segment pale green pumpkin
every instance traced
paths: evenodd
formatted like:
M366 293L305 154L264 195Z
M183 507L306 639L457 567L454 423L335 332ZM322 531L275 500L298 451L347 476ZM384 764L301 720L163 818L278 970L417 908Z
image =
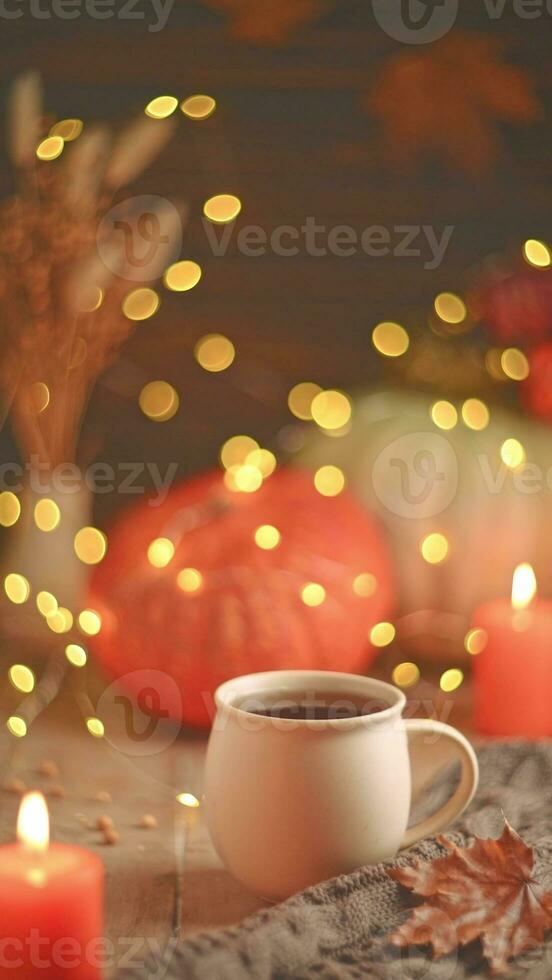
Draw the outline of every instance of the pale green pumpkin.
M469 428L461 416L462 401L454 403L459 417L454 427L445 431L433 422L432 407L438 399L421 393L382 391L362 396L355 400L349 431L340 436L326 434L312 424L308 431L305 446L295 457L298 464L314 469L331 464L343 469L348 486L385 526L394 557L398 595L396 622L400 647L420 652L460 656L473 609L489 596L510 595L513 569L524 560L534 564L541 595L552 595L552 429L491 406L489 425L479 432ZM525 450L526 462L514 468L518 444L509 444L510 467L501 459L501 448L507 439L517 439ZM422 555L422 544L429 534L444 535L425 544L430 557L448 544L448 552L441 562L431 565Z

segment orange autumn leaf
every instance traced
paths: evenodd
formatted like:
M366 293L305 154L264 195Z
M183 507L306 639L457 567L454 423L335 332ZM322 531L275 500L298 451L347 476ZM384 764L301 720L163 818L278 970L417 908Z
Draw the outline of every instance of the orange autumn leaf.
M231 20L231 32L236 39L253 43L271 43L275 44L284 42L292 32L321 17L328 8L328 0L265 0L261 3L257 0L208 0L208 5L216 10L229 15Z
M389 937L392 944L399 946L431 944L436 959L479 938L493 974L504 973L509 959L543 942L545 930L552 928L552 892L546 891L533 874L534 852L506 822L500 839L477 839L470 847L460 848L443 837L438 838L449 854L431 862L418 861L412 866L392 870L388 873L396 881L428 900L414 909L409 918Z
M380 121L388 158L400 165L425 156L443 158L446 163L473 176L481 175L495 162L501 147L498 124L505 122L523 124L534 122L541 116L541 108L532 83L524 71L504 61L500 42L484 37L457 33L428 47L428 51L401 53L387 62L364 102L367 109Z

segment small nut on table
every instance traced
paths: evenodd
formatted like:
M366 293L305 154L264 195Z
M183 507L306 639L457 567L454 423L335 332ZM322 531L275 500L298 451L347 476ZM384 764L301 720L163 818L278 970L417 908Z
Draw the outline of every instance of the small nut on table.
M156 817L150 814L146 814L141 817L138 823L138 827L145 829L153 829L157 828L158 824Z
M98 818L96 824L97 829L104 832L114 829L115 825L113 819L107 815L103 815Z
M65 797L66 795L64 787L60 784L53 784L46 791L48 796L61 799Z
M15 778L10 778L5 781L2 788L7 792L17 794L22 794L26 791L26 787L25 783L21 779Z
M110 828L106 828L103 833L104 843L111 846L116 845L119 841L120 837L118 832L112 827Z
M59 777L60 771L58 765L52 760L47 759L41 762L38 769L39 773L48 777L53 778Z
M97 793L95 797L95 801L104 803L108 804L112 802L112 798L109 792L102 790Z

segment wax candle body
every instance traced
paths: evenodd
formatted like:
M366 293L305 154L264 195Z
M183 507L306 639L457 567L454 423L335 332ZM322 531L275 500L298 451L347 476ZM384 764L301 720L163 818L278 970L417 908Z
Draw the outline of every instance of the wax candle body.
M474 700L476 729L484 734L541 737L552 735L552 600L537 600L527 609L515 610L507 599L497 599L481 606L475 613L473 619L474 627L485 630L487 637L483 650L474 657Z
M103 923L103 864L97 856L77 847L55 844L42 852L34 852L20 843L0 848L0 977L15 980L63 980L98 980L103 975L101 970Z

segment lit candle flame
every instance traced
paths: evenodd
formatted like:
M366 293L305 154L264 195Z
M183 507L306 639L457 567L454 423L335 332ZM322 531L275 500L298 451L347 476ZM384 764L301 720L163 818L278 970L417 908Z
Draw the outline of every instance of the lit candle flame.
M47 850L49 843L49 817L46 802L43 795L38 792L31 792L24 796L20 806L17 824L17 836L20 843L36 852L41 852Z
M516 567L513 576L511 601L513 609L519 610L527 608L532 601L536 593L537 585L536 578L532 566L527 563L522 563Z

